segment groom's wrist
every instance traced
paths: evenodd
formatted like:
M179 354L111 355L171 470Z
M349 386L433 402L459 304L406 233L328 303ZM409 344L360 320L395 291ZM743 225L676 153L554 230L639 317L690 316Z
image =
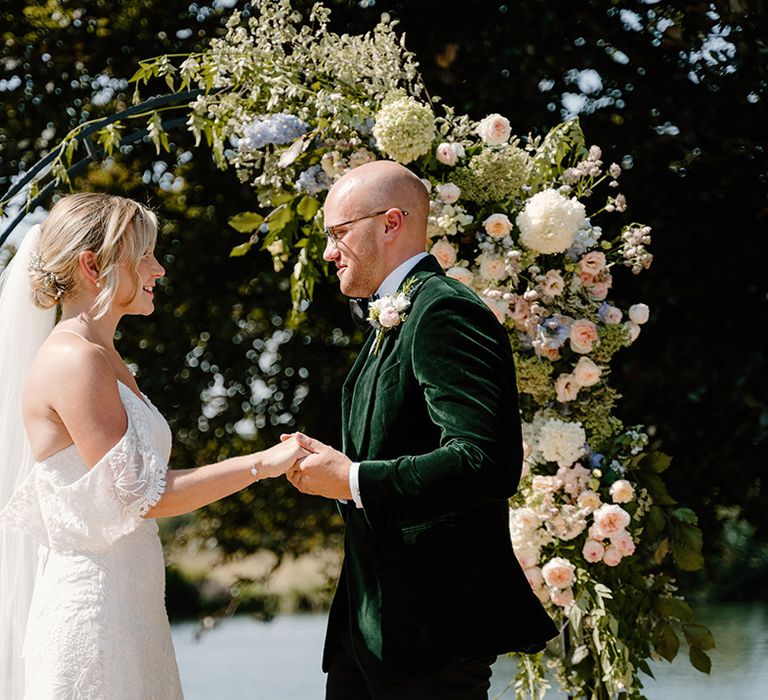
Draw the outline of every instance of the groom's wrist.
M350 465L349 476L349 485L353 500L357 508L363 508L359 486L359 472L360 462L354 462Z

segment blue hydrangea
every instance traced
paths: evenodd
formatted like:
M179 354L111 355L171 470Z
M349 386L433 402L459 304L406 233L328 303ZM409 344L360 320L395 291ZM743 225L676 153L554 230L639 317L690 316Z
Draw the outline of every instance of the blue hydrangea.
M291 143L309 130L309 125L294 115L283 113L276 113L255 119L252 123L244 127L242 138L239 143L239 149L244 150L255 150L260 149L269 144L278 145Z
M299 175L295 184L296 189L300 192L303 192L310 195L314 195L324 190L329 188L331 183L328 177L322 169L320 165L313 165Z
M566 252L566 256L571 260L576 260L588 250L595 246L602 235L602 229L598 226L592 226L588 228L583 228L577 231L573 242Z
M537 329L537 340L542 348L550 350L560 348L569 336L569 329L567 325L559 319L555 317L550 317L541 320Z

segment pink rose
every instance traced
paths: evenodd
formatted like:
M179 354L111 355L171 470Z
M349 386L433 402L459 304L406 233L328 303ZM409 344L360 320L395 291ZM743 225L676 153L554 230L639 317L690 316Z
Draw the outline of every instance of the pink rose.
M551 592L551 600L556 605L563 608L568 608L574 603L574 596L571 587L563 590L555 590Z
M601 309L600 316L604 323L608 325L615 325L621 322L622 316L621 310L614 306L610 305L604 305Z
M573 376L576 383L583 387L590 387L596 384L599 380L602 374L601 370L592 360L587 357L582 356L574 368Z
M515 550L515 554L522 569L527 569L538 566L539 561L539 551L535 548L525 548L523 549Z
M558 401L563 403L572 401L576 399L580 388L580 386L575 379L573 374L560 374L555 383L556 397Z
M458 159L464 156L464 149L462 145L457 143L445 143L445 142L438 145L435 154L437 160L444 165L452 166L456 165Z
M459 199L461 191L459 187L453 183L448 183L438 185L437 188L438 195L443 202L447 204L451 204L456 202Z
M585 354L591 351L598 338L597 329L596 325L587 319L579 319L574 322L570 330L570 344L575 353Z
M494 314L499 322L503 324L509 311L509 308L507 303L499 299L491 298L487 296L483 296L482 298L486 305Z
M398 312L393 306L387 306L379 313L378 321L383 328L391 328L400 324L400 317Z
M614 567L618 565L623 557L621 553L618 548L610 544L605 550L603 557L603 561L607 566Z
M611 544L616 547L622 556L629 556L635 553L635 544L631 535L625 530L624 530L611 538Z
M548 298L553 298L559 296L564 291L565 283L559 271L555 270L549 270L546 274L544 278L539 284L542 295Z
M594 522L598 529L607 537L613 537L626 528L630 524L630 514L618 505L612 504L604 504L594 512Z
M524 569L524 573L532 589L536 590L540 588L545 584L541 570L536 566Z
M495 113L487 116L478 124L477 131L484 143L492 146L504 144L508 141L511 134L511 129L509 121L504 117Z
M607 296L610 285L609 283L601 281L602 282L596 282L587 286L587 290L591 296L595 299L600 301L604 300Z
M542 567L542 572L544 579L548 586L555 588L568 588L573 582L575 569L574 565L564 558L559 557L555 557Z
M597 277L606 267L606 257L604 253L597 251L592 251L583 256L579 262L579 269L581 273L585 273L593 277Z
M582 549L582 554L586 561L592 563L596 563L602 560L605 552L604 546L599 542L588 537Z

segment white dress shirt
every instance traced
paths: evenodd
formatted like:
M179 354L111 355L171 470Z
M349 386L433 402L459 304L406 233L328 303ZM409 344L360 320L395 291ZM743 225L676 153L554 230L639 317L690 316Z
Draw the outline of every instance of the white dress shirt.
M406 260L393 270L385 279L381 284L376 293L380 298L389 295L394 295L411 270L416 266L416 264L428 255L425 251ZM358 508L363 508L359 486L359 462L353 462L350 468L349 477L349 484L353 499ZM382 332L378 329L376 333Z

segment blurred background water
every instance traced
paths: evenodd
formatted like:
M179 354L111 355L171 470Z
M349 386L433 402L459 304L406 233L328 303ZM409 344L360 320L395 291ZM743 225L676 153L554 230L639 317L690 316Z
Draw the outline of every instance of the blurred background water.
M323 698L325 677L320 668L320 663L326 616L322 614L281 615L268 623L244 616L227 619L195 641L196 622L175 623L173 632L186 700L209 700L214 697L232 700L311 700ZM650 700L699 700L706 699L751 700L764 697L768 686L768 603L703 606L697 609L697 620L711 628L718 646L711 652L712 672L710 676L699 673L689 665L685 644L674 663L656 662L651 664L656 679L645 679L645 693ZM504 656L495 663L490 698L498 697L515 676L515 662ZM501 698L515 698L511 687ZM560 698L565 696L552 690L547 697Z

